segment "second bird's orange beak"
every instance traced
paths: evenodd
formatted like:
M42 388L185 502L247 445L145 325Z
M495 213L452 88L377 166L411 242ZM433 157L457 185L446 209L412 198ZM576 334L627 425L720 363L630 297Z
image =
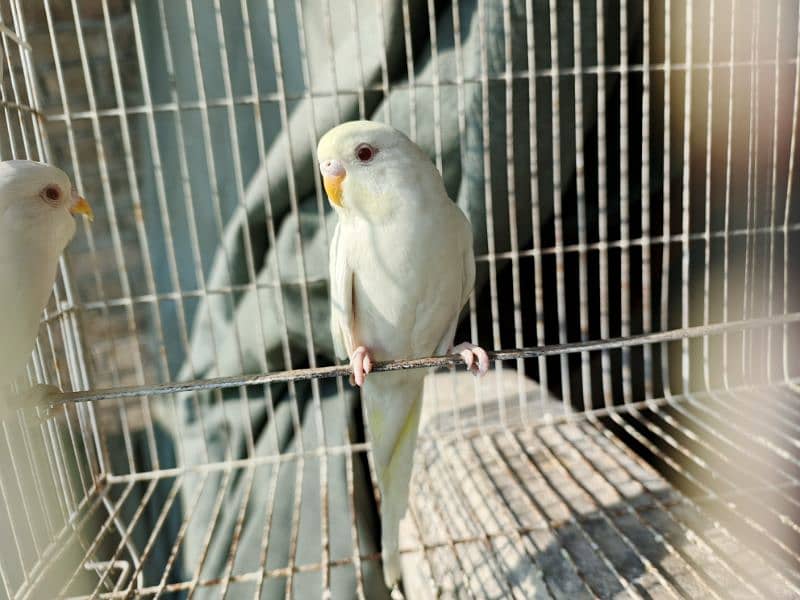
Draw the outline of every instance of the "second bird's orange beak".
M80 196L71 205L69 210L71 214L76 215L84 215L91 223L94 219L93 211L91 207L85 198Z

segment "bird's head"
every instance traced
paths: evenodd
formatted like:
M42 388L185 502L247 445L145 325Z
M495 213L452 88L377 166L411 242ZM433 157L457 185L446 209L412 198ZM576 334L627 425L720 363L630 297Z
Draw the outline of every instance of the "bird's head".
M69 177L62 170L47 164L24 160L0 161L0 218L6 231L28 236L47 238L51 244L61 245L61 251L75 233L74 215L80 214L92 220L94 215L87 201L81 197L71 183Z
M387 125L369 121L354 121L344 123L328 131L318 142L317 155L325 189L330 201L337 210L346 212L353 211L374 215L390 213L398 202L411 203L424 196L434 196L443 186L440 175L428 156L420 148L401 132ZM434 193L421 194L414 193L417 188L430 190L433 185Z

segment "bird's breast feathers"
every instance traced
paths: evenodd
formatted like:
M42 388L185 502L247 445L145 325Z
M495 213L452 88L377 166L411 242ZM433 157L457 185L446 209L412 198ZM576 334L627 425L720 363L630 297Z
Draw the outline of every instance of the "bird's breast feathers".
M352 289L353 332L359 344L372 348L377 360L428 355L436 349L452 320L460 312L464 291L463 267L465 256L462 229L455 223L428 221L421 215L417 221L397 221L378 227L361 222L340 223L340 243L336 252L346 253L338 259L347 262L352 273L353 282Z

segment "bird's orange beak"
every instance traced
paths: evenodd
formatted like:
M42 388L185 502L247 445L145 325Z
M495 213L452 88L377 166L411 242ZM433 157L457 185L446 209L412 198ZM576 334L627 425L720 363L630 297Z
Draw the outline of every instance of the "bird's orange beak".
M94 219L93 211L91 207L85 198L78 196L77 200L74 201L69 210L71 214L76 215L84 215L91 223Z
M327 160L320 163L320 169L323 176L323 180L324 188L331 202L339 207L343 207L342 200L342 184L347 174L341 162L335 159Z
M331 202L337 206L342 207L342 189L341 184L345 177L344 175L341 176L323 177L324 188Z

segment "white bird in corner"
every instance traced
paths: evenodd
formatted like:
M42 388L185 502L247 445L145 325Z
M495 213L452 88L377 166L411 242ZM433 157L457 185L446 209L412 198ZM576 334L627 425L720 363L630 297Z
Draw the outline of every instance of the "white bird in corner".
M0 409L8 410L13 398L8 391L15 378L19 375L31 354L38 331L41 314L47 303L54 284L59 257L75 234L76 226L73 215L82 214L91 220L93 216L90 206L77 192L66 173L55 167L34 161L12 160L0 162L0 391L4 397L0 401Z
M361 387L381 500L382 555L385 584L393 589L401 576L398 548L399 524L406 511L423 388L424 370L406 370L369 374L376 361L460 353L468 367L480 375L487 373L490 358L482 348L467 343L452 347L459 316L474 286L475 269L471 226L462 211L449 199L440 174L425 153L401 132L385 125L367 121L353 121L334 127L319 140L317 154L326 192L339 217L330 252L331 328L337 355L350 361L353 373L350 382Z

